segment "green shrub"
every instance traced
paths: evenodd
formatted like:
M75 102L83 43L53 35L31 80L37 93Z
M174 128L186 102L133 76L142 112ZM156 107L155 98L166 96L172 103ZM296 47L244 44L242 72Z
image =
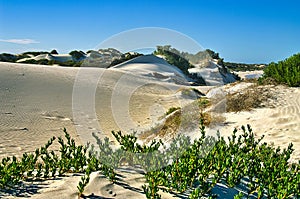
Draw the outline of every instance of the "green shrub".
M43 54L49 54L49 52L43 51L39 52L25 52L21 54L26 55L30 55L28 54L35 56L37 56Z
M300 192L299 186L300 180L300 163L289 163L293 149L291 143L287 149L280 149L262 142L263 137L256 139L250 126L243 127L240 136L236 128L228 139L218 136L218 138L206 135L202 120L201 121L200 129L201 137L192 142L189 137L182 135L175 137L169 147L162 150L158 150L163 145L162 141L153 141L147 145L141 145L137 143L137 138L134 134L124 135L120 132L112 132L121 147L114 151L111 147L108 137L103 141L93 135L96 139L100 151L95 151L93 146L76 145L75 142L65 130L65 139L59 137L58 141L61 146L59 155L49 150L56 137L51 138L45 145L31 154L25 153L19 161L16 157L3 158L0 162L0 191L7 189L15 190L21 181L26 180L46 179L51 176L62 175L67 172L75 172L84 173L77 187L79 197L83 196L84 190L90 179L90 174L94 171L100 170L113 182L117 181L115 168L119 166L119 160L125 157L131 161L133 166L137 166L144 169L146 182L142 187L147 198L161 198L160 190L173 193L178 196L184 194L192 198L200 198L204 196L212 196L211 191L219 182L229 187L237 187L246 181L245 192L237 194L235 198L249 197L254 195L258 198L300 198ZM91 149L87 154L87 148Z
M37 61L37 64L44 65L48 65L49 60L47 59L41 59Z
M173 48L170 47L172 46L157 46L157 50L155 51L154 52L155 55L163 55L168 63L177 67L185 74L189 74L188 69L193 67L192 64L190 64L188 60L187 60L182 56L181 55L179 51Z
M136 53L132 53L128 52L124 54L122 54L120 58L117 58L113 59L109 66L110 67L117 65L124 62L132 59L143 55L144 54Z
M17 61L17 56L16 56L12 54L7 53L4 53L0 54L0 61L7 62L13 62Z
M249 196L256 193L258 199L263 197L270 198L298 198L300 193L299 187L300 179L300 169L299 164L289 164L288 161L293 151L291 143L287 149L282 150L261 142L263 138L255 140L253 131L248 124L247 128L242 125L242 135L236 136L237 130L234 131L232 136L228 137L228 141L221 137L216 140L212 137L206 137L204 129L202 127L202 137L192 143L189 141L180 144L185 150L175 156L172 164L159 170L146 173L146 178L149 185L143 187L146 194L147 198L158 198L157 192L159 189L180 193L185 193L192 190L191 198L199 198L203 196L211 196L211 190L220 182L230 187L235 187L239 185L242 179L249 181L246 185L247 189L246 193L240 193L235 197ZM175 149L170 151L170 153L166 152L166 157L174 157L174 151L179 151Z
M69 54L74 58L76 59L74 60L80 60L84 58L85 58L85 53L81 51L79 51L73 50L75 51L71 51Z
M233 71L250 71L261 70L265 68L267 66L264 64L253 64L239 63L226 62L222 63L228 68Z
M276 80L277 82L282 84L286 84L289 86L295 87L299 87L300 85L300 53L298 53L288 58L283 61L279 61L278 63L271 62L264 70L264 74L262 78L264 79L268 78L272 78Z
M29 59L21 62L20 63L35 64L39 64L37 63L39 62L33 59Z
M57 55L58 54L57 50L53 49L50 53L50 54L54 54Z

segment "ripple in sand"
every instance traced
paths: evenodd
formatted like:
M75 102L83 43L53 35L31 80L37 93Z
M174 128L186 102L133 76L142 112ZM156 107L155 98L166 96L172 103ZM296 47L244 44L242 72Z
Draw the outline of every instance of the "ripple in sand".
M277 124L285 124L290 121L291 121L291 118L287 117L289 118L279 118L276 123Z

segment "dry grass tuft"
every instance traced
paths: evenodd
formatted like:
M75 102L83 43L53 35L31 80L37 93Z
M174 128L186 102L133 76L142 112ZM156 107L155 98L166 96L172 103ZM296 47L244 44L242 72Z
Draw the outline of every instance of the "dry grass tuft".
M147 131L143 132L139 137L140 139L147 140L148 137L151 136L155 135L156 138L156 136L163 137L166 135L170 136L171 135L175 136L175 134L179 129L181 122L181 110L176 110L167 116L165 121L163 124L159 125L156 126Z
M199 127L200 118L202 118L205 126L208 126L221 123L225 121L225 119L216 114L212 114L211 112L207 111L211 104L210 100L204 97L203 97L196 100L191 104L187 106L182 109L175 108L171 108L171 110L168 110L165 119L164 123L156 126L145 132L138 137L146 141L154 137L175 137L179 131L184 131L188 132Z
M227 94L226 99L226 111L228 112L232 112L249 111L255 108L259 108L266 107L270 106L270 102L273 98L274 100L274 95L270 86L263 86L253 85L241 91L235 93L229 94Z

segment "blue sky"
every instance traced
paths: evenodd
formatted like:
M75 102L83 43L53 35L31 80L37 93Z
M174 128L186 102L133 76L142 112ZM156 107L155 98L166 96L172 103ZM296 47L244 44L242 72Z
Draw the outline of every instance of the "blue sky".
M49 1L43 0L0 0L0 53L6 52L17 53L32 50L46 50L57 49L59 53L66 53L75 49L84 50L93 49L100 43L111 36L130 29L146 27L158 27L171 29L183 33L198 42L201 46L215 50L227 61L254 63L267 63L284 59L293 54L300 52L300 14L299 10L300 4L299 0L287 0L283 1L271 0L241 0L237 1L229 0L211 1L193 0L189 1L169 0L110 1L92 0L73 1L67 0L60 1L54 0Z

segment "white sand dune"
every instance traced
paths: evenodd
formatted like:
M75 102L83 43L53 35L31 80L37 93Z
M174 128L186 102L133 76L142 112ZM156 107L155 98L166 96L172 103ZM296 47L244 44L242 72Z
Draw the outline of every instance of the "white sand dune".
M0 63L0 112L1 116L0 125L0 156L9 155L19 155L24 152L32 151L36 148L46 143L48 139L54 136L58 136L63 135L62 128L65 127L69 130L72 136L76 138L75 129L71 121L72 115L71 109L72 95L72 89L74 78L78 69L70 69L62 68L58 71L56 67L46 66L25 65L6 63Z
M77 141L88 141L78 132L78 128L90 135L93 132L98 133L98 136L111 136L110 132L113 130L121 130L125 132L139 131L154 125L158 117L162 115L171 107L177 107L181 105L181 100L176 91L183 86L169 82L165 82L159 78L153 78L139 75L139 73L130 72L119 69L110 69L88 68L89 73L96 74L97 78L95 82L97 88L95 93L92 93L95 99L94 114L85 109L81 110L74 110L79 118L81 122L75 121L72 104L74 92L73 87L77 76L82 69L62 67L24 64L0 63L0 95L1 99L0 108L1 119L0 126L0 156L13 155L19 155L24 152L32 151L36 148L46 143L47 140L53 136L59 136L63 135L62 129L65 127ZM136 65L132 63L125 67L138 70L146 66L137 62ZM84 85L93 80L83 79L80 84ZM82 101L87 100L87 96L83 95ZM163 67L162 64L156 67ZM80 140L78 134L81 136Z
M77 143L85 143L90 136L84 137L83 131L88 135L94 132L101 137L107 136L111 138L110 130L120 130L127 132L149 128L157 122L158 118L164 114L168 108L181 106L185 102L192 101L179 95L177 91L185 87L180 81L186 81L183 74L175 68L167 64L162 60L155 57L146 57L130 61L110 69L90 68L86 69L24 64L0 63L0 158L13 155L19 156L25 152L32 152L38 147L45 144L50 137L63 135L62 128L65 127ZM300 92L299 88L291 88L277 87L274 91L279 97L278 106L272 109L270 108L256 109L250 112L230 113L225 113L227 125L221 131L221 135L230 135L234 127L239 127L244 124L251 124L257 136L266 135L265 140L279 146L286 147L289 142L293 142L296 149L294 159L300 159L300 137L299 133L300 125ZM121 175L120 183L114 185L97 172L92 174L91 181L84 193L90 198L145 198L141 187L144 182L143 174L129 168L122 168L116 172ZM47 199L52 198L77 198L77 185L81 177L75 174L68 177L25 185L25 190L19 190L21 194L19 198L25 198L29 195L33 198ZM79 87L82 100L88 101L90 96L85 86L96 84L96 90L93 96L95 100L94 112L84 109L74 110L74 85L81 72L87 72L82 75L91 75L98 80L94 83L92 78L81 79ZM230 189L219 184L213 192L221 194L221 198L232 198L234 193L238 193L236 189ZM239 84L234 87L229 86L223 88L232 92L248 86L248 84ZM163 198L179 198L176 196L161 192ZM80 120L75 120L73 111L75 111ZM14 198L14 196L0 195L3 198ZM204 92L212 87L203 87ZM52 147L57 150L58 145ZM83 132L78 132L79 128Z
M251 79L256 78L256 79L263 75L263 70L256 70L254 71L246 71L236 72L241 79Z
M179 107L184 99L177 92L183 85L166 82L161 78L145 76L132 72L144 68L148 73L152 70L143 63L131 63L122 67L133 70L130 72L119 68L110 69L88 68L84 69L64 67L7 63L0 63L0 119L0 158L14 155L18 157L25 152L32 152L37 148L43 145L53 136L63 136L63 128L65 127L78 144L88 141L86 137L91 138L90 133L95 132L100 137L107 136L111 138L110 131L119 130L130 133L134 130L149 128L154 125L158 118L164 114L171 107ZM16 190L22 193L19 198L26 197L27 193L33 198L77 198L77 183L81 177L75 175L71 177L30 184L23 190ZM141 173L137 176L129 173L124 185L113 185L107 180L102 177L94 177L87 189L87 194L93 193L104 198L112 198L105 187L114 187L112 191L117 192L117 198L146 197L141 192ZM76 79L82 71L86 71L90 74L100 75L96 82L92 82L92 78L82 79L81 86L90 85L91 82L96 84L96 91L93 96L95 99L95 114L83 109L76 111L72 105L74 94L74 86ZM173 75L179 71L167 65L163 75ZM158 68L166 66L162 62L159 66L151 65L156 68L152 72L160 72ZM75 120L73 110L81 117L79 122ZM12 196L0 195L3 198L15 198ZM58 144L54 144L51 149L58 149ZM87 135L82 134L77 130L83 130ZM84 101L88 96L82 95ZM179 78L184 78L179 72ZM121 172L125 177L127 172ZM92 115L96 114L96 119ZM129 183L130 187L125 184Z
M73 61L73 57L69 54L40 54L42 55L38 55L34 57L26 58L21 59L16 62L23 62L29 60L33 60L38 61L44 59L57 61L62 62Z
M191 73L197 74L204 78L205 81L208 86L219 86L230 83L235 82L236 80L232 73L225 72L223 68L217 64L217 60L211 60L213 61L208 61L203 64L196 65L196 67L194 68L190 68L189 71Z
M113 68L123 70L131 73L132 74L141 75L151 77L158 79L162 81L179 83L180 84L188 84L187 79L180 69L172 65L171 65L166 61L165 60L154 55L146 55L144 56L140 56L123 63L117 65L112 67Z

